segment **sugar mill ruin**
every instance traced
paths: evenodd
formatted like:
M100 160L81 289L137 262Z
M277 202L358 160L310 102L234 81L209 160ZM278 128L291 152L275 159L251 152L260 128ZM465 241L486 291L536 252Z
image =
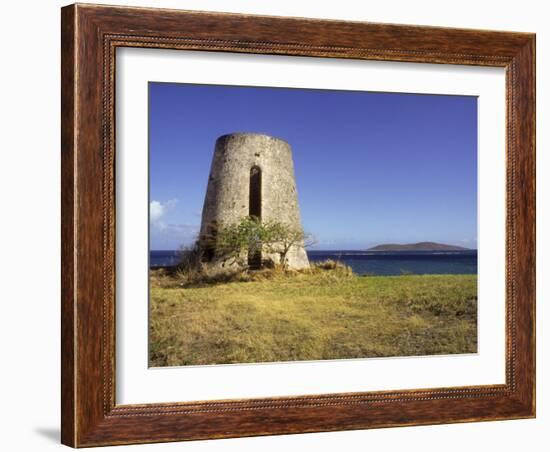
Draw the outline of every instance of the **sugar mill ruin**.
M207 248L206 238L214 234L217 227L239 222L243 217L255 217L263 221L276 221L297 229L302 229L297 193L291 147L285 140L262 134L252 133L234 133L219 137L216 142L205 196L199 240L199 247ZM309 266L309 261L302 242L291 247L286 258L287 269L301 269ZM261 262L267 259L279 264L279 255L262 252L261 256L248 256L249 263L253 260Z

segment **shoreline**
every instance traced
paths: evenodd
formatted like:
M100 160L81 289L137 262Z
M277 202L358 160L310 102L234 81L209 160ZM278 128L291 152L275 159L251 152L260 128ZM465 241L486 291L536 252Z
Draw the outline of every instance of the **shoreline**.
M381 275L385 276L407 274L424 274L428 275L445 274L466 274L475 275L478 271L478 255L476 250L464 251L440 251L426 252L412 251L400 252L390 251L380 252L339 250L335 251L318 251L308 250L309 263L313 266L328 261L338 262L351 268L354 274L361 276L366 275ZM173 251L152 251L149 257L150 270L161 269L169 271L177 265L179 256Z

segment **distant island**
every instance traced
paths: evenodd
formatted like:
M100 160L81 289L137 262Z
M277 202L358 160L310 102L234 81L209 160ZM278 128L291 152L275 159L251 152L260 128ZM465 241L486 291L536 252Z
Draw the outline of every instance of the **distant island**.
M368 249L367 251L460 251L469 250L468 248L452 245L443 244L432 242L418 242L420 243L408 244L382 244Z

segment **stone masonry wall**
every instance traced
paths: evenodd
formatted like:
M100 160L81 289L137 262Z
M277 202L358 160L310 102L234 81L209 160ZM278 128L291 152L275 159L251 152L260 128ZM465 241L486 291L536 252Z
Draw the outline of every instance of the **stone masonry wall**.
M283 140L262 134L244 133L235 133L219 137L216 142L202 215L201 237L208 233L208 226L214 223L221 225L234 223L249 215L250 170L253 166L257 166L262 170L261 204L262 220L280 222L296 228L301 228L301 224L291 147ZM289 268L299 269L309 266L307 255L303 246L294 246L287 255ZM278 256L270 256L274 261L278 261Z

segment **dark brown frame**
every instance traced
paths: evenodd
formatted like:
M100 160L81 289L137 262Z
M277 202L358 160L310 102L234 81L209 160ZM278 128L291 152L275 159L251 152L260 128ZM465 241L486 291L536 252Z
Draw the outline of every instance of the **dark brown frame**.
M338 430L535 417L535 34L226 14L77 4L62 8L62 408L62 443L75 447ZM115 260L114 87L115 48L122 46L377 60L505 67L506 71L506 172L506 384L500 385L216 401L119 406L115 404L114 315Z

